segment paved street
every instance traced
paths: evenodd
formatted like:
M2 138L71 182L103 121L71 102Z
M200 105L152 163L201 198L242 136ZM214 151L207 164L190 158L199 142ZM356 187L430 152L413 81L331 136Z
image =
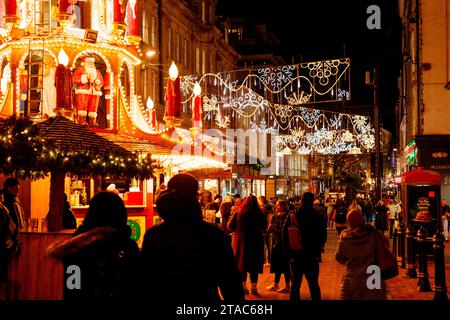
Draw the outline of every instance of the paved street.
M337 263L334 259L334 254L338 238L337 234L335 230L330 230L328 233L328 239L322 259L323 261L320 266L320 275L319 280L323 300L335 300L339 299L339 291L341 279L345 267ZM387 281L388 289L388 299L393 300L432 300L434 296L434 292L417 292L417 283L418 279L411 279L404 277L405 269L400 269L400 275L393 279ZM259 297L251 295L246 296L248 300L288 300L290 294L269 291L265 288L273 283L274 275L269 273L270 266L264 266L264 274L260 276L258 285ZM449 243L445 243L446 247L446 265L447 287L450 285L449 277L450 271L450 254ZM303 280L301 290L301 299L310 300L309 289L305 278ZM432 287L434 283L434 263L430 262L428 267L428 271L430 275L430 281ZM284 286L284 279L283 275L279 285ZM250 289L250 282L248 286Z

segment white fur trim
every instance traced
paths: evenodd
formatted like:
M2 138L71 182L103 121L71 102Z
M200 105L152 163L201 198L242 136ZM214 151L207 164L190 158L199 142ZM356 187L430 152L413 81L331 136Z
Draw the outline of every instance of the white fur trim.
M75 92L77 94L91 94L92 92L92 90L90 89L76 89Z
M84 116L84 118L87 114L87 111L85 110L78 110L78 116Z
M107 120L112 120L112 116L113 115L109 114L106 116Z
M100 91L95 91L91 93L93 94L91 95L102 96L102 92Z
M84 85L85 84L88 82L87 76L85 75L81 75L81 81Z
M97 117L97 112L89 112L89 117Z

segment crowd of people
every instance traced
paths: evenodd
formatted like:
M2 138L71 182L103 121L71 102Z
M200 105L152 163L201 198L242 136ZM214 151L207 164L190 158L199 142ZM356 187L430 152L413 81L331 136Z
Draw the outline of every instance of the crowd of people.
M389 230L392 236L393 225L402 218L400 202L381 200L374 206L368 199L355 200L349 204L343 199L324 201L308 191L293 201L273 198L268 201L264 196L256 197L252 195L242 198L238 195L222 197L200 192L197 178L188 174L178 174L171 178L166 187L157 194L156 209L162 222L146 230L141 250L130 237L131 230L127 224L127 212L121 198L115 193L106 191L98 193L91 199L88 211L83 222L76 230L71 239L53 245L47 250L50 256L63 262L66 266L77 265L83 270L80 290L65 289L64 299L119 297L129 297L129 291L136 291L137 280L144 291L141 295L157 301L216 302L222 299L229 301L243 301L246 295L258 295L258 279L265 265L270 265L270 272L274 274L274 282L266 289L288 295L291 301L299 301L303 275L308 283L312 300L320 300L319 272L327 236L327 231L335 227L340 236L336 252L336 260L347 268L342 281L341 299L385 299L384 290L375 295L363 287L367 284L360 277L367 277L364 267L375 263L375 236ZM0 209L10 211L12 229L21 225L21 209L13 195L17 193L15 181L7 180L4 186L4 205ZM299 230L301 249L293 247L291 240L292 226ZM204 221L205 210L213 210L217 213L214 223ZM284 286L279 285L284 276ZM247 287L248 276L251 287Z

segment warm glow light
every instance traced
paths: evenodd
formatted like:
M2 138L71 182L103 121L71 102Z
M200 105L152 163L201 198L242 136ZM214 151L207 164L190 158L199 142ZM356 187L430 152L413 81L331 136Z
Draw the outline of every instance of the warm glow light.
M173 81L177 79L178 75L178 70L174 62L172 62L172 64L169 70L169 76Z
M200 96L201 94L201 87L197 81L194 86L193 92L195 96Z
M0 83L0 89L2 93L6 93L7 87L8 85L11 81L11 71L9 65L10 64L6 64L5 68L4 68L2 77Z
M156 51L154 50L149 50L146 52L146 56L150 58L154 56L156 53Z
M152 97L148 97L146 104L147 108L151 110L154 108L154 103L152 99L150 98Z
M68 66L69 62L69 58L68 56L63 49L61 49L58 55L58 63L64 65L66 67Z

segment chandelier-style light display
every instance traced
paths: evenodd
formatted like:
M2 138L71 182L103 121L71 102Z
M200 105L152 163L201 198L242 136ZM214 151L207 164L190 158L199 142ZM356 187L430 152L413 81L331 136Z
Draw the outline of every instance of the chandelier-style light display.
M210 73L199 76L190 75L181 78L181 87L183 103L189 103L193 97L193 88L196 82L200 83L205 90L203 94L204 112L204 122L211 127L216 127L220 129L245 127L274 136L273 141L276 151L283 154L297 153L306 154L313 152L324 154L335 154L344 153L357 154L370 151L374 147L375 141L374 130L369 117L319 110L308 107L316 103L350 100L349 68L350 64L349 58L340 59L250 70L243 70L214 74Z

